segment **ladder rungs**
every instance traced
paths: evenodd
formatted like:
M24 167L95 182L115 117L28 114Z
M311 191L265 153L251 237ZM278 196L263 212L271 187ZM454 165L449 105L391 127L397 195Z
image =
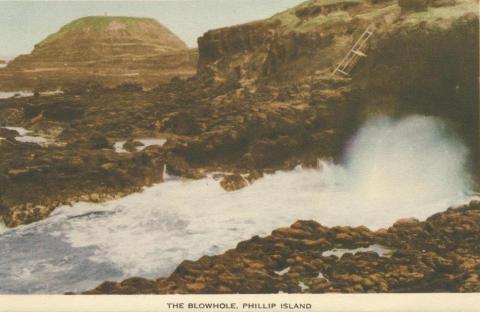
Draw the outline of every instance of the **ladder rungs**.
M338 69L337 70L337 71L347 76L350 75L348 73L342 70Z
M362 57L366 57L367 55L364 53L358 50L352 50L353 53L357 55Z
M344 58L338 65L333 72L333 76L336 72L340 72L344 75L349 76L348 70L355 66L359 59L355 56L367 57L366 53L360 51L367 42L369 38L374 34L372 30L370 25L362 34L358 40L354 44L350 51L346 54Z

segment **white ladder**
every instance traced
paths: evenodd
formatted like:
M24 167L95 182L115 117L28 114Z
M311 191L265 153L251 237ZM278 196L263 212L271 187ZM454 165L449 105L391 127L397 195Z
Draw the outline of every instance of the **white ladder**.
M359 60L361 58L367 56L364 50L369 39L373 34L373 27L371 24L362 34L342 60L335 68L332 74L333 77L337 72L349 77L350 72Z

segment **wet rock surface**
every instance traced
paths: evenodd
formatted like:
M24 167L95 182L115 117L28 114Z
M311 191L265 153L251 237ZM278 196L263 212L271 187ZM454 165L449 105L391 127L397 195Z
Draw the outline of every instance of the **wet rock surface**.
M151 280L134 277L121 282L105 282L86 294L175 294L270 293L324 293L339 292L346 293L387 292L478 292L480 288L480 251L478 242L480 238L480 202L473 200L470 204L438 213L421 222L412 220L398 222L386 230L372 231L365 227L352 228L340 226L328 228L314 221L298 221L289 227L274 230L271 235L263 238L257 237L239 243L236 248L228 251L221 255L211 257L205 256L195 261L183 261L170 277ZM325 253L335 248L347 249L339 256ZM379 246L389 253L378 252Z
M220 183L221 186L227 191L234 191L245 187L248 186L248 182L249 183L247 179L238 174L233 174L235 175L228 175L223 178Z
M329 157L338 154L339 145L335 143L345 132L339 120L347 116L337 113L338 123L334 126L329 119L339 107L326 108L323 104L311 105L293 95L289 101L280 103L272 102L278 92L278 86L256 93L238 94L238 90L224 91L222 85L207 85L202 77L188 80L175 80L148 92L122 88L85 90L80 93L67 92L53 96L41 96L0 100L0 126L15 126L27 129L30 135L49 138L49 145L15 141L16 131L1 128L0 155L0 174L4 177L0 202L6 208L0 213L8 227L40 220L58 206L84 200L91 201L91 194L97 194L94 201L106 200L131 193L151 184L161 182L164 169L171 175L196 179L204 177L207 171L235 172L239 174L225 178L221 186L230 191L244 187L267 171L295 168L298 164L315 162L318 157ZM339 80L342 89L334 102L348 94L348 80ZM145 145L139 138L159 138L151 145ZM125 152L118 152L117 142L124 142L120 148ZM345 100L340 105L347 105Z

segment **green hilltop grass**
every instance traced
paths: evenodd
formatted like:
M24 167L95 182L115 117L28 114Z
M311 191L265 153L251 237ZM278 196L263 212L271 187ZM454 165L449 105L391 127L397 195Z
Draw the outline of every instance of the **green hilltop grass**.
M274 15L268 20L271 22L279 22L288 29L302 32L303 31L307 31L313 28L332 22L339 21L337 20L343 21L349 18L348 13L342 12L330 14L327 16L319 15L310 19L306 25L300 25L301 20L296 16L295 12L300 9L311 6L330 5L338 3L347 2L353 2L364 3L368 0L310 0L302 3L294 7L287 10Z
M367 0L309 0L285 11L279 13L266 20L270 23L280 23L287 31L306 32L335 24L348 22L352 20L352 16L347 12L343 11L335 12L325 15L320 14L303 21L296 16L295 12L300 9L311 6L328 5L344 2L350 2L367 3L373 5ZM441 23L447 23L462 15L470 13L474 13L478 15L478 2L475 0L457 0L456 6L436 7L429 7L426 11L418 12L413 11L404 13L405 18L403 23L414 24L418 24L423 22L440 24ZM354 17L364 20L372 21L378 19L390 13L394 13L400 10L397 1L387 1L381 4L385 7L379 7L357 15Z
M150 18L131 17L121 16L90 16L86 17L80 18L69 23L64 26L57 32L48 36L48 37L38 44L41 46L48 43L60 38L65 34L69 32L74 31L78 29L83 29L88 28L97 31L101 31L107 28L110 23L114 21L127 25L127 27L135 26L142 22L157 23L156 19Z

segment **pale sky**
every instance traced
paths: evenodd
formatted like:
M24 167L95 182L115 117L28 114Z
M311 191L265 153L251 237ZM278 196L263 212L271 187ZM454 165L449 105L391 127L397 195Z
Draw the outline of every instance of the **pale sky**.
M34 45L44 39L48 34L56 32L65 24L75 19L85 16L99 15L120 16L152 17L156 19L175 33L191 47L196 47L196 39L209 29L223 27L269 17L274 14L304 1L305 0L172 0L142 1L6 1L0 0L0 59L12 58L16 55L30 53Z

